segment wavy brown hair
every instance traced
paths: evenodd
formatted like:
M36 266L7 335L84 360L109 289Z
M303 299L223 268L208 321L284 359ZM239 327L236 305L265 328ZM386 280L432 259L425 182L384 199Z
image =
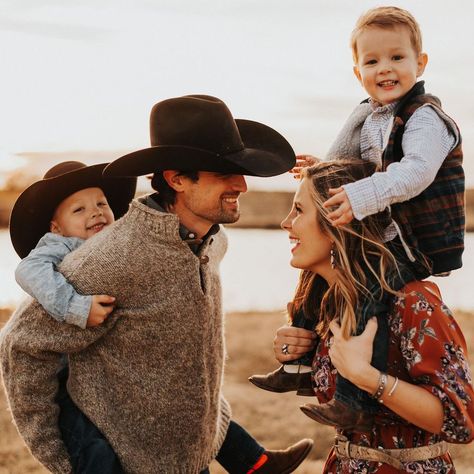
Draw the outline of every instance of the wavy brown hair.
M362 298L373 298L367 286L368 277L379 284L382 289L395 295L400 294L391 289L385 278L388 272L398 271L396 260L383 243L383 233L392 220L388 210L367 217L362 220L353 219L349 224L338 227L333 226L327 216L329 210L323 207L323 203L330 197L328 188L336 188L372 175L376 170L376 165L368 161L356 160L340 160L334 161L320 162L304 170L301 176L311 183L310 189L317 212L316 219L321 229L333 242L336 276L335 282L329 286L320 276L308 270L302 270L289 316L292 317L301 307L306 315L316 315L316 331L323 338L327 336L331 320L338 318L345 338L355 334L357 326L357 307Z

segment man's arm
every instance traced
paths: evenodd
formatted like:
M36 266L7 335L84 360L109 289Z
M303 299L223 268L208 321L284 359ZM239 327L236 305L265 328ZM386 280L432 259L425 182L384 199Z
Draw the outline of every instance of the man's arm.
M84 241L76 238L66 238L49 233L41 239L36 248L32 250L28 256L21 261L16 270L15 275L16 280L23 290L38 301L48 313L58 321L76 325L82 328L86 327L92 301L92 295L80 295L61 273L57 271L57 267L68 253L76 249Z
M0 333L0 355L3 380L13 418L18 430L34 456L52 472L62 474L72 472L68 454L62 440L58 425L59 408L55 402L55 398L58 388L57 373L60 363L61 353L69 353L83 350L102 336L114 325L114 318L109 318L105 324L96 328L83 330L71 325L59 323L50 317L36 301L27 301L14 314Z

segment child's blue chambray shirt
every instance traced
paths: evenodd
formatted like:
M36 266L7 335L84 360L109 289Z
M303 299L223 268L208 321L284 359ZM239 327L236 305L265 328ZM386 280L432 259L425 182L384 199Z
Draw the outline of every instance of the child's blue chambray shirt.
M50 315L58 321L76 325L85 329L92 302L92 295L80 295L61 273L57 271L57 267L68 253L78 248L85 240L74 237L66 237L52 233L46 233L27 257L22 260L16 269L15 276L17 282L24 291L37 300Z

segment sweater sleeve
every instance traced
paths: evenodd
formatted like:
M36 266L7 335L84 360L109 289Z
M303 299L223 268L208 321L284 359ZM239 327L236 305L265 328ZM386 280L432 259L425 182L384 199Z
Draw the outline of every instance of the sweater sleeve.
M0 356L3 381L13 419L19 432L34 456L45 466L54 473L62 474L72 472L68 454L62 440L58 425L59 408L54 399L58 389L57 371L60 366L61 353L69 353L83 350L104 335L113 326L115 317L111 316L102 326L83 330L75 326L59 323L50 317L38 303L29 299L15 312L0 333Z
M92 295L80 295L61 273L57 271L57 267L66 255L77 248L84 240L73 238L65 238L48 232L38 243L28 256L21 261L16 270L15 275L16 280L23 290L38 301L48 313L58 321L76 325L82 328L86 326L92 300Z

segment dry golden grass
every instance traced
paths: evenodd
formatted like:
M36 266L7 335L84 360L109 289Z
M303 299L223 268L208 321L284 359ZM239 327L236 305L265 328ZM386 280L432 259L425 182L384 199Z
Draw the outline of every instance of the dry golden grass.
M296 472L300 474L316 474L321 472L325 457L332 443L333 429L317 424L305 416L298 408L301 403L308 401L307 397L297 397L293 394L276 394L259 390L247 381L248 376L255 373L265 373L275 368L271 346L275 330L284 323L284 315L273 313L230 314L227 319L227 343L229 356L226 367L225 393L232 406L234 419L244 426L261 444L270 449L276 449L285 447L304 437L314 438L315 445L308 458ZM0 392L0 474L43 474L47 472L30 455L10 421L10 415L7 410L4 395ZM474 474L474 445L452 445L451 450L459 474ZM474 361L474 314L457 312L456 316L462 328L469 346L471 367ZM217 463L213 463L210 468L214 474L221 474L225 472ZM10 312L0 310L0 328Z

